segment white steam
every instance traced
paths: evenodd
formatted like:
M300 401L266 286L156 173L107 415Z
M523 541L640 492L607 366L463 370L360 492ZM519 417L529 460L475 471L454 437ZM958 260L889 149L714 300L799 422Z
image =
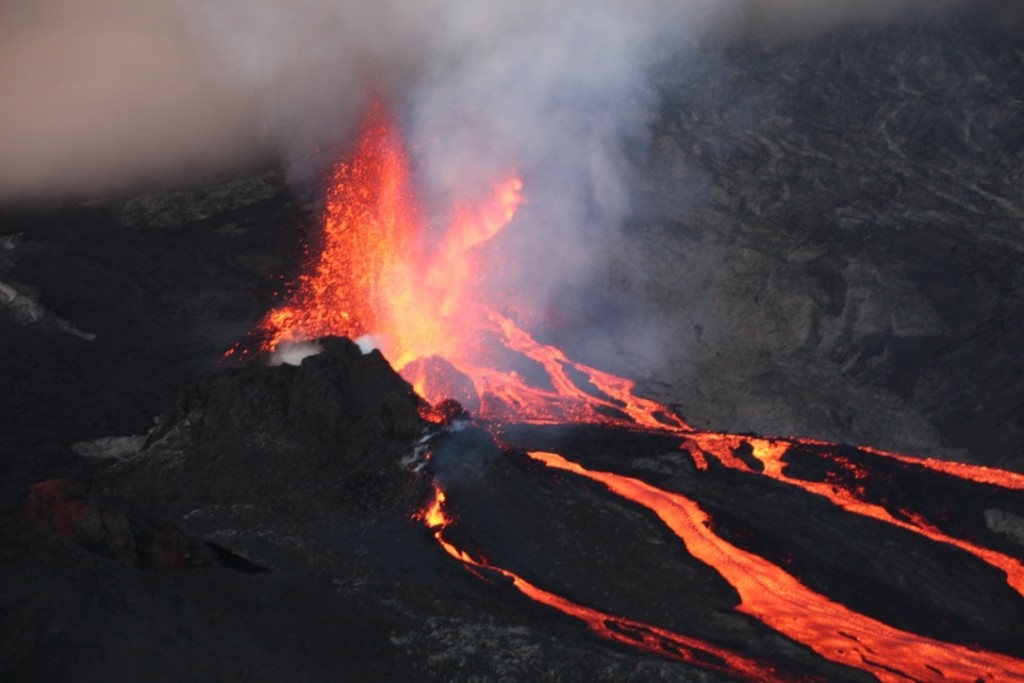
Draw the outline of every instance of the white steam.
M278 346L270 356L268 363L271 366L289 365L294 366L299 366L305 358L318 355L323 352L322 346L316 342L297 342L293 343L283 343Z
M374 350L380 348L381 344L380 338L372 335L366 334L368 335L363 335L354 340L354 342L358 347L363 355L366 355L370 353Z

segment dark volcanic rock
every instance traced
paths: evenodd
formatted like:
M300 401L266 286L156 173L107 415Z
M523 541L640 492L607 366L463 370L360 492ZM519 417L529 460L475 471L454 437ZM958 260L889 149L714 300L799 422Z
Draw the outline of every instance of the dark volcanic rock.
M36 486L24 502L0 522L0 677L52 680L279 680L283 678L385 680L566 679L719 681L721 677L652 656L619 651L595 642L581 625L471 575L441 551L428 530L410 517L423 502L429 479L406 468L424 429L437 427L418 419L419 400L378 353L364 355L348 339L322 339L323 353L306 358L299 367L252 364L224 371L183 391L143 448L131 439L102 440L80 450L98 461L91 482L50 481ZM466 498L462 511L487 512L462 532L464 538L509 543L501 517L527 501L536 512L558 510L565 491L539 485L506 458L485 432L466 424L466 413L454 402L439 411L451 417L452 433L432 439L430 469L457 496ZM549 569L579 566L554 584L561 589L593 568L574 557L607 514L572 532L577 542L554 548ZM577 496L578 511L618 511L584 494ZM179 517L174 524L129 511L141 509ZM159 574L139 569L189 567L194 571ZM637 529L620 520L619 527L634 535ZM516 552L508 545L496 557Z
M48 532L97 555L133 568L161 570L207 567L228 567L250 573L263 572L260 567L217 546L203 542L191 536L175 525L129 512L112 500L98 500L88 497L84 485L69 479L59 479L39 483L31 487L24 501L0 521L7 553L11 557L14 547L44 563L62 554L55 549L56 539L45 537Z
M616 311L628 324L608 324L609 295L603 294L576 327L601 333L575 337L578 352L629 376L651 378L643 389L678 407L690 423L711 429L811 436L941 457L955 455L1005 467L1024 468L1024 295L1024 204L1020 190L1024 181L1024 50L1018 39L981 24L967 12L955 22L840 30L829 35L785 43L729 45L668 62L655 79L663 104L650 123L653 135L650 154L636 162L636 215L600 284L603 292L619 292L631 304Z
M328 337L317 342L323 352L305 358L299 366L283 365L268 367L258 362L224 372L183 391L170 411L151 434L145 448L152 448L184 421L194 432L194 449L205 451L244 448L253 434L296 431L311 437L323 448L343 452L350 441L354 425L370 418L380 420L378 434L383 438L411 438L421 426L416 417L419 400L412 392L412 387L395 372L378 350L365 354L349 339Z
M0 410L4 423L0 431L0 500L17 501L30 483L59 476L85 477L87 466L69 447L75 442L113 435L142 434L152 427L154 416L167 412L180 387L212 373L222 353L248 330L272 303L279 277L299 266L304 227L310 216L283 183L271 196L261 192L219 203L208 193L190 193L203 209L180 214L197 219L168 226L145 222L137 211L131 224L121 222L123 202L74 203L65 201L0 206L0 235L6 236L0 254L0 279L27 296L30 309L43 312L38 323L25 326L0 313ZM90 339L63 333L58 320L95 336Z
M176 227L191 223L207 221L228 215L244 213L247 208L277 199L285 187L284 169L276 168L257 175L230 179L218 184L189 190L167 191L156 191L131 197L117 207L120 221L126 225L143 229Z
M377 351L364 355L354 343L341 337L320 340L323 352L304 359L300 366L266 366L260 361L224 371L182 391L171 410L163 417L138 455L116 465L105 475L123 491L128 487L135 497L184 504L254 504L279 511L320 510L341 506L383 507L398 496L406 478L398 463L411 454L414 440L429 426L417 416L420 400Z
M394 623L371 603L333 593L329 585L304 577L271 575L249 576L218 570L179 572L141 572L110 563L73 567L21 563L0 567L0 673L8 681L74 681L102 683L108 681L271 681L293 680L326 681L351 678L357 680L414 680L417 675L389 638Z

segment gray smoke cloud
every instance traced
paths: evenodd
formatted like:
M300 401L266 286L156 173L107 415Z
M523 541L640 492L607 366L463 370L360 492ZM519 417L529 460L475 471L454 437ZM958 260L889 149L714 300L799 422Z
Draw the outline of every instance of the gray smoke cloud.
M466 170L513 161L561 166L566 178L590 175L590 193L610 217L621 210L623 188L614 179L617 147L651 97L644 90L643 67L661 52L678 49L704 33L736 24L820 30L849 20L889 20L950 5L954 0L718 0L641 0L524 0L515 3L427 0L416 2L353 0L159 0L5 0L0 3L0 197L128 190L156 181L195 182L277 157L300 159L313 147L350 135L370 94L385 95L404 107L429 175L425 182L438 192L483 176Z
M211 81L206 67L190 44L176 8L168 2L140 3L112 0L84 3L45 0L0 3L0 197L57 193L82 193L130 187L146 180L220 169L247 162L260 153L252 93Z
M676 50L693 41L709 17L703 3L635 2L592 0L588 2L518 3L511 17L482 11L470 20L464 17L457 33L436 36L440 56L423 72L408 95L408 130L418 158L421 186L433 206L448 207L470 201L513 170L523 175L528 203L517 220L514 234L502 236L518 263L534 265L507 270L495 290L514 293L514 299L532 309L543 304L548 293L568 282L580 283L597 264L596 251L610 247L629 207L623 156L626 143L641 144L654 95L643 76L646 66L669 44Z

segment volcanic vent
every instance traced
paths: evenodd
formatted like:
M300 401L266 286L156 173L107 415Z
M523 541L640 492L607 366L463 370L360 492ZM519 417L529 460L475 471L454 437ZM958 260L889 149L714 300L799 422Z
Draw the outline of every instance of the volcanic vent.
M1004 680L1024 678L1024 642L1015 626L1024 616L1023 549L986 527L984 505L1024 513L1024 477L1004 471L794 438L765 438L694 430L669 407L636 395L634 382L573 360L530 333L537 316L509 301L491 301L483 282L504 264L500 242L529 196L529 186L514 173L495 179L492 192L473 206L455 208L455 219L438 241L428 239L411 184L408 159L396 123L379 103L370 110L352 157L336 165L330 180L321 241L285 304L267 314L249 339L228 354L244 356L330 335L372 340L420 395L434 405L455 397L471 410L480 429L442 434L425 444L433 492L419 515L442 551L496 591L520 595L576 620L604 640L744 680L785 680L810 675L857 680L864 675L882 680ZM454 413L421 405L423 419L449 422Z

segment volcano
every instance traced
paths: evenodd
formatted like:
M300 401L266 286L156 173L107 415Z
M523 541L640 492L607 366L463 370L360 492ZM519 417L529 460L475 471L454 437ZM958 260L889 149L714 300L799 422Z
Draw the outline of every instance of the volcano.
M1020 142L1002 134L1016 121L1019 45L986 27L963 22L829 35L802 45L707 51L707 71L663 66L653 154L639 164L630 242L600 285L634 295L622 275L639 266L654 276L630 322L666 315L677 352L656 362L634 354L600 314L583 305L555 315L525 309L487 284L507 264L503 245L531 205L530 178L511 168L431 235L398 123L381 103L369 110L358 141L329 165L322 202L290 191L275 172L231 183L230 205L215 204L224 192L146 195L123 203L5 207L0 278L47 315L4 317L4 399L2 670L6 679L333 680L1024 680L1024 477L1021 466L1020 199L1013 173L991 178L993 163L1019 169ZM720 188L704 206L680 205L681 184L703 182ZM957 104L931 108L910 85L927 80ZM795 75L793 89L765 94L758 84L777 71ZM756 95L768 110L756 123L731 107ZM695 157L705 176L678 178L681 157ZM271 365L292 346L302 358Z

